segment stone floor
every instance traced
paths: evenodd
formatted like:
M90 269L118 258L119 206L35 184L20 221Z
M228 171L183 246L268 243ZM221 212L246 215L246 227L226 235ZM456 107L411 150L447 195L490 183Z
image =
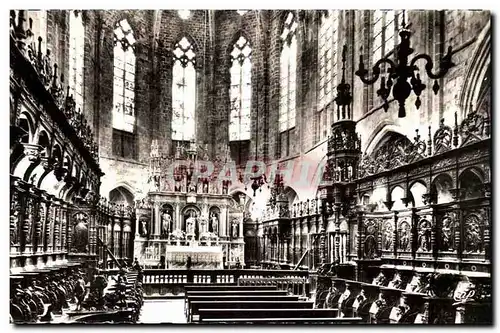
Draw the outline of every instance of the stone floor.
M166 299L168 300L160 299L152 299L150 300L146 299L143 306L141 310L141 314L139 318L139 323L151 324L164 323L187 323L184 313L184 298L180 299Z

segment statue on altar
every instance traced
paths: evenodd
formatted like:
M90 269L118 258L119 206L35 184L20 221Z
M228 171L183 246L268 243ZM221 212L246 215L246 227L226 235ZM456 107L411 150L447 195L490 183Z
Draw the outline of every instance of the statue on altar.
M218 235L218 226L219 222L216 213L212 213L211 218L211 222L212 232L216 235Z
M232 238L238 238L239 231L238 233L239 226L238 224L239 224L237 219L234 219L232 222L232 228L231 232Z
M166 236L167 235L169 234L171 230L172 218L171 213L167 210L165 210L162 215L162 219L161 217L162 223L162 235Z
M208 222L206 217L200 217L199 222L199 231L200 235L208 232Z
M140 222L140 235L143 237L147 237L148 233L148 224L147 220L143 218Z
M196 218L194 212L192 212L191 211L190 216L186 221L186 231L187 235L194 235L195 233Z

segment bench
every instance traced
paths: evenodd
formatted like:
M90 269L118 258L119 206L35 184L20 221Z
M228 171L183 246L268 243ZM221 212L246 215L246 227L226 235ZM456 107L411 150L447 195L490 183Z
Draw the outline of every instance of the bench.
M288 295L288 292L284 290L223 290L217 290L213 291L205 290L199 290L195 291L191 291L187 292L184 296L185 304L185 309L189 304L189 298L199 296L210 296L214 297L221 296L284 296ZM240 299L244 301L244 298Z
M248 286L228 285L193 285L191 286L185 286L185 290L186 292L195 291L216 291L247 290L277 290L277 286L254 286L246 285Z
M189 304L189 297L204 296L242 296L246 295L251 296L285 296L289 293L287 291L277 290L249 290L243 289L245 290L220 290L212 291L206 290L194 291L190 291L185 293L185 311Z
M362 317L354 317L352 318L230 318L210 319L206 319L199 323L202 324L306 324L310 325L319 324L357 324L362 322Z
M199 309L312 309L314 302L290 301L219 301L215 302L211 301L195 301L191 303L190 319L189 317L187 322L191 322L195 320L194 316L197 316Z
M203 296L194 296L187 298L185 306L185 313L187 318L190 318L191 302L198 301L212 302L227 301L237 302L246 301L281 301L299 301L299 296L283 295L275 295L271 296L257 295L223 295L215 296L205 295Z
M267 290L270 291L274 290L278 290L276 286L261 286L257 287L253 286L248 286L226 285L195 285L191 286L186 286L185 289L184 299L186 300L188 293L195 291L263 291Z
M338 309L204 309L202 308L198 310L199 316L199 321L202 322L207 319L220 319L224 318L243 319L250 318L254 319L259 318L290 318L294 319L299 318L305 318L309 319L314 318L337 318Z

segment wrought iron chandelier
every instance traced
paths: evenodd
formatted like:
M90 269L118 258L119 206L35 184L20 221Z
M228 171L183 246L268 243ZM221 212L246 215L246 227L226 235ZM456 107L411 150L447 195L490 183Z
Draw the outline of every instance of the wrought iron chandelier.
M399 33L400 39L400 43L395 49L396 58L394 62L386 56L376 62L372 69L373 77L368 78L368 71L364 67L362 53L360 57L359 69L354 74L359 76L363 83L370 85L375 83L381 75L381 65L385 63L390 66L387 72L387 79L383 76L381 77L380 88L377 92L384 102L383 107L386 112L389 106L387 100L392 89L393 98L399 102L399 111L398 115L401 119L406 116L405 102L413 90L417 98L414 104L418 110L421 104L420 96L426 85L422 83L419 72L421 70L416 66L416 62L421 59L426 60L425 71L429 78L436 80L432 88L436 95L440 88L437 80L445 76L449 69L456 65L451 60L453 54L451 45L449 46L447 52L439 61L439 69L437 73L433 73L434 63L430 55L424 54L419 54L409 61L409 57L414 51L410 45L411 31L406 28L405 17L405 13L403 10L402 25Z
M258 176L248 178L252 181L251 188L253 191L253 197L257 196L256 195L257 190L261 190L259 191L262 192L262 187L263 185L268 183L267 178L265 174L263 174ZM254 165L252 168L253 173L255 174L258 170L258 166ZM247 186L245 183L245 191L247 191Z

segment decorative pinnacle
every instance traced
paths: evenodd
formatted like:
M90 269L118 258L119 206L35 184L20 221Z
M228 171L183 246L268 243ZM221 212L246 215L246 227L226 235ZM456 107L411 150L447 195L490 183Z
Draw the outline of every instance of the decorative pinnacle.
M346 56L346 52L347 46L345 45L343 46L342 55L342 83L345 83L345 70Z

